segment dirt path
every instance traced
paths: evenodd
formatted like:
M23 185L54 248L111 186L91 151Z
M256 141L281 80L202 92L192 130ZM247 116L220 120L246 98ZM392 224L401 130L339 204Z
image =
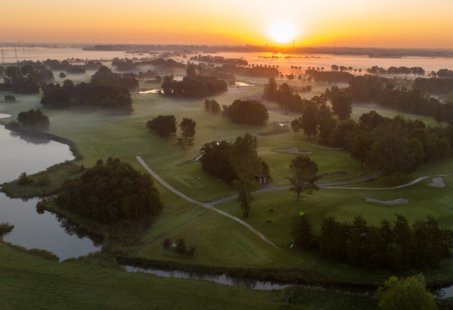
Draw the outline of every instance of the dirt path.
M218 209L214 207L213 203L204 203L196 200L182 193L173 187L160 177L155 171L150 168L147 164L140 156L136 156L137 161L141 164L144 169L158 182L164 187L173 193L190 203L198 205L202 207L213 211L238 223L245 227L259 238L264 241L268 244L276 248L278 247L272 242L268 239L261 233L250 225L244 221L228 213Z

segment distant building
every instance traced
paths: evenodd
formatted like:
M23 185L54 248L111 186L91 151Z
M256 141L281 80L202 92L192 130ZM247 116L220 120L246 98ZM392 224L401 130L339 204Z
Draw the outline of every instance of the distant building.
M261 185L267 185L270 180L270 179L269 175L265 174L259 174L255 176L256 181Z

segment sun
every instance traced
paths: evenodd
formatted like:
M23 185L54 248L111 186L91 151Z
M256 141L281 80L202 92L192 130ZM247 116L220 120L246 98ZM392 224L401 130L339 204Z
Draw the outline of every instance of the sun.
M279 20L281 21L276 21L272 23L269 27L268 32L268 34L273 41L280 44L287 44L294 40L296 38L297 34L296 26L293 24L289 22L284 20Z

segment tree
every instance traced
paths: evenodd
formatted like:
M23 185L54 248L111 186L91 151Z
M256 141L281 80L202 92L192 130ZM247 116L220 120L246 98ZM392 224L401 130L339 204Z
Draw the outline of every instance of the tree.
M206 99L204 103L205 106L205 110L208 112L215 113L219 113L221 110L221 108L219 104L216 100L210 100Z
M276 81L274 77L270 77L269 79L269 83L265 86L264 93L265 98L272 101L277 99L278 94L277 85Z
M318 109L317 105L313 104L310 104L306 106L306 107L300 120L300 124L303 130L304 130L304 134L308 136L309 138L312 136L317 134L318 126L319 123L318 118Z
M319 142L322 144L326 145L329 143L329 139L332 133L336 126L336 121L333 116L332 112L330 108L327 104L323 103L320 106L318 114L319 124L318 131L319 129Z
M253 125L257 126L264 125L267 120L268 120L269 116L267 109L261 102L254 100L235 100L231 105L227 107L225 111L225 115L232 121L236 123L243 124Z
M302 212L296 216L293 227L292 233L294 237L296 246L303 248L310 249L314 248L316 245L316 240L311 223L308 217Z
M337 115L340 120L344 120L349 118L352 111L352 101L349 95L344 91L337 91L332 95L331 100L333 112Z
M149 130L154 131L161 137L167 138L176 133L176 119L174 115L159 115L159 116L147 122L146 125Z
M195 134L196 122L193 120L189 118L183 118L183 119L180 124L181 134L180 144L184 147L187 146L193 146L193 142Z
M256 175L262 172L263 165L257 154L257 138L247 133L243 136L237 137L231 148L229 157L232 166L237 177L235 184L238 190L238 196L241 208L243 211L243 216L248 218L250 211L250 204L252 200L251 191L256 188Z
M291 190L296 193L297 200L299 200L302 193L306 192L311 194L313 190L317 190L318 188L316 184L319 178L317 174L318 170L317 164L308 157L303 155L300 155L291 161L290 167L292 174L292 176L288 178L292 185Z
M373 142L371 146L367 161L370 166L389 174L398 173L407 173L413 170L417 161L416 156L407 132L399 122L385 122L379 126L373 133Z
M379 302L378 305L381 310L435 310L437 307L433 296L427 289L424 276L420 274L418 275L406 278L398 278L394 276L390 277L378 291L377 293Z

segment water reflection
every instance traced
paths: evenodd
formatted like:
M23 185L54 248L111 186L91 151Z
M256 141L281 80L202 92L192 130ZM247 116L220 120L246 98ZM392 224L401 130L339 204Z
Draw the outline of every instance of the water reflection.
M4 237L5 241L27 248L37 248L47 250L57 255L61 259L73 258L83 256L98 250L102 240L98 237L88 234L66 219L60 219L55 215L49 212L36 210L37 199L22 200L9 198L4 194L0 192L0 222L7 222L15 226L12 232ZM0 125L0 184L17 178L20 173L25 172L29 174L39 172L51 166L74 158L68 146L64 144L44 139L29 138L22 135L15 135Z
M134 272L151 274L159 277L166 278L189 279L206 281L229 286L236 286L249 288L257 290L264 290L268 291L273 290L282 290L290 285L286 285L267 281L258 281L251 279L246 279L234 277L229 276L224 274L218 275L210 275L198 273L181 271L175 270L167 270L148 268L143 268L127 265L123 265L124 269L129 272Z

